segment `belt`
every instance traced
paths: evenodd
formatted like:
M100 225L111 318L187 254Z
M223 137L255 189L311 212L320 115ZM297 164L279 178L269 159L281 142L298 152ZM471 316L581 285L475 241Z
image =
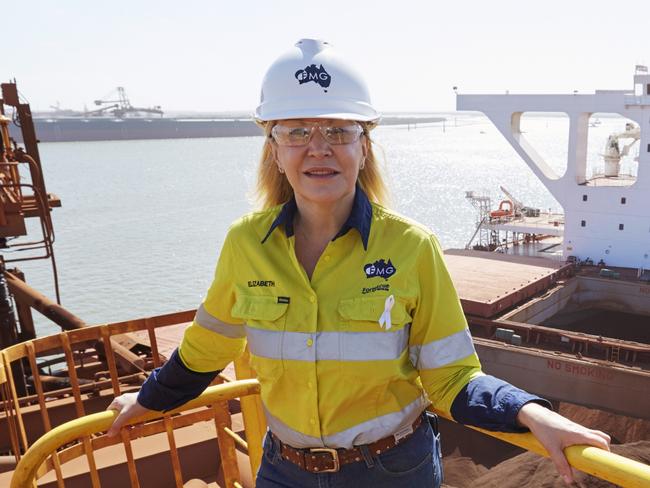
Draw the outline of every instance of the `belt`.
M364 459L360 446L348 449L338 448L295 448L284 443L273 433L269 432L274 441L279 444L282 458L291 462L307 472L318 473L338 472L341 465L358 462ZM366 445L371 454L379 455L409 438L421 424L424 416L420 414L405 433L403 428L395 434Z

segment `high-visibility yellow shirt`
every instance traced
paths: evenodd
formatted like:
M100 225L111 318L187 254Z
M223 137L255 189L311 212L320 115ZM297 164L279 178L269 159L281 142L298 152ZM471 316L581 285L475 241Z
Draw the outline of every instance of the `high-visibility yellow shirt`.
M195 372L220 370L242 353L248 341L252 365L258 375L269 427L282 441L295 447L346 447L373 442L408 427L431 401L437 409L448 412L456 396L473 378L482 375L467 324L436 238L427 228L369 201L358 188L351 217L336 238L327 245L309 279L296 257L292 215L295 211L295 202L246 215L232 224L223 246L213 282L191 326L186 331L178 353L185 366Z

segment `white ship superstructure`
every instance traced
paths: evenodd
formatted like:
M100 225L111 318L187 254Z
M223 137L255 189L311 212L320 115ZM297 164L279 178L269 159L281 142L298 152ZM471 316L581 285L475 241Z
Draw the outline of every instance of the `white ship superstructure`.
M650 77L645 67L638 66L634 74L634 90L598 90L593 94L523 95L470 95L458 94L457 109L481 111L487 116L565 210L563 257L575 256L580 260L604 261L608 266L650 269ZM521 117L525 112L566 113L570 121L566 173L559 175L528 142L521 130ZM591 115L596 113L618 114L634 122L609 138L604 155L605 173L587 175L587 141ZM620 174L620 159L628 153L633 144L640 144L637 175L633 176Z

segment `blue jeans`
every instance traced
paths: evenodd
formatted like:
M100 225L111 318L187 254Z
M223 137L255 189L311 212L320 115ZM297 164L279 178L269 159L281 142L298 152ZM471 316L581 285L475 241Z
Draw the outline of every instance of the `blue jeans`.
M264 441L264 448L261 466L257 474L256 488L413 488L439 488L442 482L442 471L440 437L425 419L410 437L398 445L379 455L371 454L366 446L361 447L365 460L342 465L337 473L311 473L282 458L279 445L267 434Z

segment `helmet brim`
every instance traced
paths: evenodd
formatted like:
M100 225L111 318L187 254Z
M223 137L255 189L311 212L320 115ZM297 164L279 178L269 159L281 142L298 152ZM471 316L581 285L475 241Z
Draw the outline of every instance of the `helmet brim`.
M330 119L351 120L377 124L382 116L368 105L357 102L349 102L351 103L340 104L343 106L317 107L297 107L293 109L287 109L285 103L278 107L273 107L272 104L263 104L259 106L254 115L255 119L261 122L266 122L276 120L285 120L311 118L320 119Z

